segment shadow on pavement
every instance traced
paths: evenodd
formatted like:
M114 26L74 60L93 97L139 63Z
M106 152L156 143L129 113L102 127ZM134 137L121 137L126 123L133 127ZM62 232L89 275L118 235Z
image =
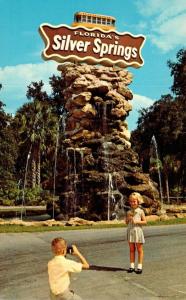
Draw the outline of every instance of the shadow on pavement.
M103 266L91 265L89 269L89 270L102 271L110 271L114 272L119 271L126 271L128 270L124 268L112 267L107 267Z

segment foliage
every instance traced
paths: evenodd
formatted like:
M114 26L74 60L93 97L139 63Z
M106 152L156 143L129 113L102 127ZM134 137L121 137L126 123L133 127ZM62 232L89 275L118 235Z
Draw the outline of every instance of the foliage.
M31 174L31 170L29 174L30 179L27 183L32 184L32 187L39 185L42 178L46 178L46 173L41 171L44 171L43 165L46 164L46 161L51 162L54 160L50 158L54 156L55 146L55 139L56 141L58 119L48 102L42 101L34 100L34 102L26 104L18 111L15 117L14 123L19 133L19 158L16 166L21 179L24 180L22 175L24 175L25 171L26 162L29 151L30 151L29 170L33 169ZM34 163L36 167L34 168ZM51 176L51 172L49 175Z
M186 50L184 49L182 49L178 51L177 56L177 62L171 62L169 59L168 64L168 65L171 70L171 76L173 76L173 84L171 89L173 93L174 93L178 96L185 96L186 94Z
M63 78L54 76L50 78L50 83L53 90L50 97L43 89L43 82L32 82L28 87L27 98L33 102L26 103L17 110L15 117L12 117L4 112L4 105L2 101L0 101L0 182L3 189L1 201L2 204L17 204L17 197L19 203L22 197L18 195L20 190L25 190L25 202L28 204L35 204L41 202L41 195L43 199L45 203L45 196L43 193L39 196L35 193L35 189L40 188L41 184L53 176L54 156L56 145L56 139L59 129L60 113L64 111L63 107L62 92L61 87ZM19 182L19 187L16 192L14 185L17 186L17 182ZM7 188L9 191L9 196L6 194ZM4 158L6 152L6 160ZM0 84L0 89L3 87Z
M7 206L12 205L16 205L18 202L20 195L20 191L16 183L16 181L11 180L7 180L1 185L0 192L0 205L4 205Z
M4 105L2 101L0 101L0 184L1 186L6 185L7 185L7 181L11 180L16 177L15 176L15 168L14 168L17 155L17 150L18 150L15 138L15 134L13 129L12 126L12 116L4 112ZM0 85L0 90L2 87L2 85ZM5 153L6 155L6 160L5 157Z
M15 181L8 181L8 185L4 185L0 190L0 205L8 206L17 205L22 205L23 197L23 189L18 186ZM48 192L41 189L37 187L38 188L31 189L33 188L25 188L24 197L24 201L25 205L46 205L47 199L47 194Z
M173 81L172 90L176 96L170 94L161 96L161 98L148 108L140 110L140 116L139 116L137 129L132 134L132 138L131 140L134 148L139 154L141 163L145 172L149 172L150 167L152 167L150 163L151 158L152 137L155 136L158 147L158 152L162 167L161 170L164 175L164 178L168 179L172 189L179 185L180 187L180 193L184 194L185 178L186 154L184 143L186 139L186 129L185 131L186 123L186 50L182 49L178 52L177 57L178 61L176 63L169 61L168 65L171 70L171 74L174 78Z

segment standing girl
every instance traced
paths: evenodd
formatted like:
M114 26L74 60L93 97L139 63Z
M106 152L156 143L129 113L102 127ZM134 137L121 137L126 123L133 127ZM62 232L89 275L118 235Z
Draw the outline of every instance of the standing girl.
M144 212L139 206L139 204L143 203L143 199L141 195L139 193L135 192L129 195L129 203L131 208L127 213L126 219L125 221L128 226L127 229L127 239L129 244L130 252L130 268L128 269L128 273L136 272L136 274L140 274L142 273L143 253L143 244L145 241L143 231L141 226L147 224ZM135 268L135 252L137 248L138 256L138 265L136 271Z

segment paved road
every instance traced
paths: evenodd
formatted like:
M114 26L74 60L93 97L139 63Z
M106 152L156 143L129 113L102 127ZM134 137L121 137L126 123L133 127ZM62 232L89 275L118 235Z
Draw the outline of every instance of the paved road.
M49 299L48 281L47 278L47 262L51 258L50 247L50 241L57 236L62 236L67 239L70 243L77 243L81 251L88 259L92 268L72 277L72 286L78 294L82 296L84 300L128 300L180 299L186 299L186 225L172 225L170 226L148 227L144 229L146 238L145 251L144 271L142 275L133 274L129 274L125 271L128 266L128 248L126 240L126 229L109 229L42 233L0 234L0 300L45 300Z

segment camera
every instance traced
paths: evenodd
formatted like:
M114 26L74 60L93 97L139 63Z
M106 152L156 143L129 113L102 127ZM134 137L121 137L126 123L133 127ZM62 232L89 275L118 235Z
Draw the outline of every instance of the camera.
M67 254L73 254L73 247L71 246L67 246Z

